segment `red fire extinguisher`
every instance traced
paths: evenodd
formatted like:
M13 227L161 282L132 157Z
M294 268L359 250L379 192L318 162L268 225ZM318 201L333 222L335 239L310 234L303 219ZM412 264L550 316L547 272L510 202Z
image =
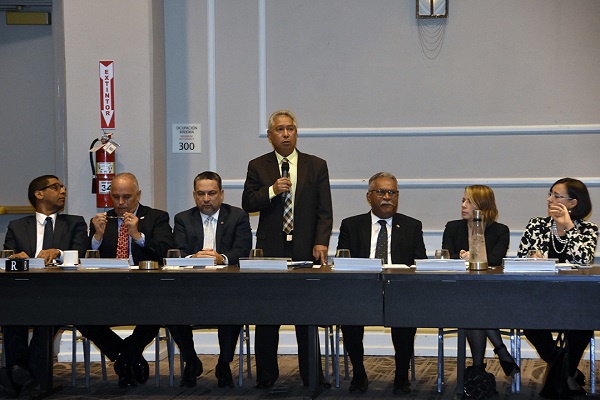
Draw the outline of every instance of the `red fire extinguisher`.
M104 132L103 136L99 139L95 139L90 146L90 161L93 175L92 192L96 194L96 208L106 208L113 207L113 203L110 194L110 186L115 175L116 167L115 157L116 149L119 145L111 139L112 134ZM95 153L95 164L93 159Z

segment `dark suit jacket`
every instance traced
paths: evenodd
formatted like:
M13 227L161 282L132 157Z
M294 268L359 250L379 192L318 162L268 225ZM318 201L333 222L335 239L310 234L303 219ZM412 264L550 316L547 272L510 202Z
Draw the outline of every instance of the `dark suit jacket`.
M392 263L399 264L414 265L416 259L423 259L427 258L423 237L422 224L419 220L413 218L399 213L396 213L393 217L392 223L391 244L391 255ZM370 254L371 234L371 212L354 216L344 219L341 224L340 232L337 249L349 249L352 258L369 258Z
M64 250L78 250L80 258L84 257L88 245L87 236L87 226L82 216L63 214L58 214L55 223L53 240L53 248ZM8 229L5 238L4 249L9 250L14 250L16 254L22 251L28 254L32 258L36 257L37 232L35 214L9 222Z
M215 249L218 253L227 256L230 265L238 264L239 257L248 257L252 244L252 237L248 213L239 208L223 203L220 207L219 216L215 236L216 244ZM200 212L196 206L192 208L179 213L175 216L174 233L174 237L175 247L180 249L183 257L190 255L202 250L204 238L203 224Z
M484 234L486 243L486 252L489 266L502 266L502 260L506 255L509 245L510 238L509 229L506 225L497 222L493 222L486 227ZM464 219L459 220L455 220L447 222L443 235L442 248L449 250L451 258L458 259L461 250L469 250L468 231L468 221Z
M293 259L300 260L313 260L312 250L314 245L323 245L328 247L332 229L333 219L332 203L327 164L324 160L315 156L302 153L298 151L297 185L295 189L294 206ZM257 241L256 247L263 249L264 255L268 257L280 257L284 255L283 221L284 202L280 195L269 200L269 188L280 176L280 172L274 150L249 162L247 175L242 196L242 208L248 212L260 212L259 223L256 235Z
M140 219L138 223L138 230L145 235L145 244L142 248L131 239L131 251L134 263L138 265L140 261L148 261L153 260L162 263L168 249L173 248L173 237L171 227L169 223L169 216L167 212L155 209L139 204L136 216ZM116 254L118 234L118 224L116 218L111 218L107 220L107 224L103 238L99 249L101 258L114 258ZM91 249L91 241L95 231L93 224L90 222L90 233L88 245ZM108 216L116 216L114 209L107 212Z

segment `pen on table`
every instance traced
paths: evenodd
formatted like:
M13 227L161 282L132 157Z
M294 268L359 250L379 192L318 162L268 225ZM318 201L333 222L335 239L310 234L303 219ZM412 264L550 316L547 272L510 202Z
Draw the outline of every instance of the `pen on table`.
M123 217L115 216L106 216L107 219L123 219ZM145 218L145 216L142 216L137 219L140 219L141 220Z

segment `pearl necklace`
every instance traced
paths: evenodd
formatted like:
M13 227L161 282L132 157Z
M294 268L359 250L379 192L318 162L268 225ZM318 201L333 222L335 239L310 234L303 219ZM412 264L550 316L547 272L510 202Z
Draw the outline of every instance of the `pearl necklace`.
M568 245L569 240L568 237L565 239L561 238L558 232L557 226L555 220L553 220L551 226L550 233L551 231L551 239L552 245L557 254L562 254L566 249ZM559 251L557 248L556 242L563 244L563 248ZM573 221L576 228L578 228L578 223L575 221Z

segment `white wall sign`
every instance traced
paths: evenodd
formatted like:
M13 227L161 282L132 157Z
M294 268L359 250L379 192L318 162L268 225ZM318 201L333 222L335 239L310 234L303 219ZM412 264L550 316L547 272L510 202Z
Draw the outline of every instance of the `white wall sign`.
M185 124L172 124L172 153L201 153L201 123L187 123Z

